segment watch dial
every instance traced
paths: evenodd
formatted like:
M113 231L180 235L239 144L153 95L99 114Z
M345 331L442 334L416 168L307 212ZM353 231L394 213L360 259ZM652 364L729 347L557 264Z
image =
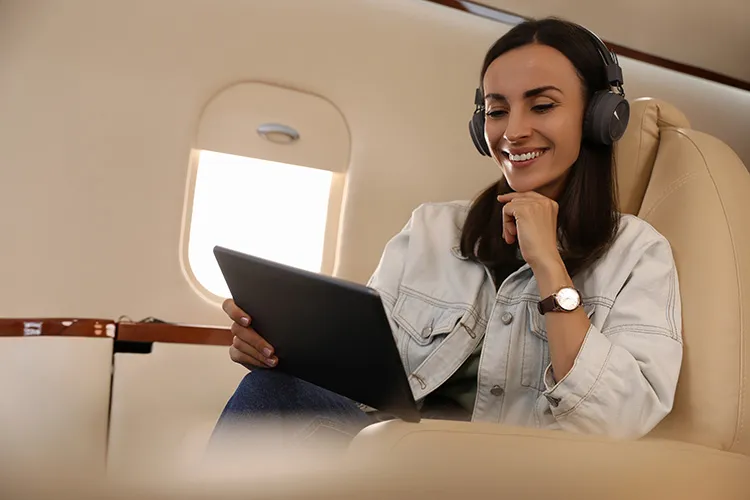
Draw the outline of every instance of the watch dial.
M571 288L562 288L557 294L556 299L561 308L568 311L571 311L577 308L580 304L580 295L575 289Z

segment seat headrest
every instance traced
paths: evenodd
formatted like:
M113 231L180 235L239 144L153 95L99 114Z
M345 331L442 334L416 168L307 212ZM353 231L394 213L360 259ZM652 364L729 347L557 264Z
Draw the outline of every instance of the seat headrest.
M650 177L660 143L661 130L665 128L690 128L690 123L682 112L667 102L652 98L641 98L632 100L629 124L623 136L614 146L620 208L621 213L638 214Z

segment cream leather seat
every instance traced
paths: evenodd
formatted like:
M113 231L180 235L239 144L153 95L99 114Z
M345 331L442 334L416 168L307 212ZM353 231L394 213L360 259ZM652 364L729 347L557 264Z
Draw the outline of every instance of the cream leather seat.
M22 320L0 319L0 469L8 473L8 468L54 471L61 473L101 473L105 472L114 327L114 322L87 320ZM48 333L55 325L69 329L64 333ZM13 331L16 324L24 329L20 335Z
M750 174L735 153L720 140L691 128L686 116L669 104L652 98L633 101L630 126L616 149L621 209L647 220L671 242L678 269L683 307L684 360L673 412L647 437L637 442L617 443L604 439L486 425L432 421L415 425L392 421L369 427L358 436L350 450L356 455L384 454L404 457L424 471L445 460L479 469L498 477L497 492L519 478L501 471L519 470L519 463L535 469L540 482L573 488L585 488L592 484L606 488L608 479L622 489L644 483L661 486L661 493L674 493L672 481L682 480L679 490L690 495L699 491L713 492L712 498L735 498L734 494L750 495L750 393L747 386L750 373L750 205ZM527 492L548 492L546 485L530 482ZM593 488L591 497L603 498L606 490ZM635 490L641 498L651 498L648 490Z
M198 345L154 342L150 353L116 353L114 360L107 471L110 476L136 476L165 474L188 467L200 460L220 412L247 371L243 366L229 362L226 346Z

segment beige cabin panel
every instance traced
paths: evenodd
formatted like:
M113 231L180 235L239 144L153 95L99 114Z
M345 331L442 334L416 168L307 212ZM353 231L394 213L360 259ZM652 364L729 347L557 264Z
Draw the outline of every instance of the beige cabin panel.
M246 82L233 85L211 99L201 116L195 148L336 172L345 172L348 165L350 139L346 123L337 109L329 102L314 95L257 82ZM299 135L293 142L286 142L283 136L274 139L280 126L290 128ZM260 134L269 129L267 139Z

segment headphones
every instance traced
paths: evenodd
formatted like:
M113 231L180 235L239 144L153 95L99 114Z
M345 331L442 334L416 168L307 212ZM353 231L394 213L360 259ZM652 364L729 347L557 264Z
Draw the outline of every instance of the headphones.
M582 26L575 25L588 35L595 45L605 64L606 77L611 89L597 91L592 97L586 110L583 125L583 134L585 138L597 144L610 145L623 136L629 120L630 108L623 89L623 81L622 70L618 64L616 54L610 51L597 35ZM484 156L491 156L489 147L484 136L485 114L484 97L479 87L475 94L475 102L476 108L469 124L470 135L477 150Z

